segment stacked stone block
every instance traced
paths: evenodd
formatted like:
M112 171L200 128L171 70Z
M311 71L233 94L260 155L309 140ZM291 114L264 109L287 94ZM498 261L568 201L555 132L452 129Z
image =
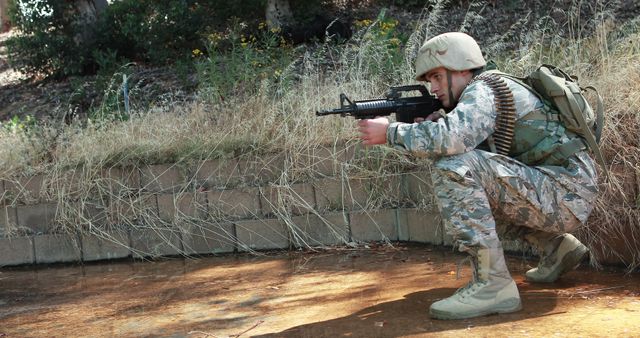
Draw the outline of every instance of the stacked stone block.
M66 183L39 176L19 178L14 181L0 181L0 266L39 263L52 263L166 256L211 254L311 247L327 247L353 242L384 241L414 241L441 245L444 240L441 222L431 203L429 172L415 171L372 178L361 178L344 176L344 167L356 154L352 147L308 149L298 156L288 158L281 154L254 159L246 158L204 160L186 164L147 165L141 168L127 167L106 168L95 174L77 168L61 176ZM308 172L294 172L299 166L311 168ZM64 221L74 223L72 227L64 226ZM381 191L387 200L380 201ZM64 194L65 201L56 200Z

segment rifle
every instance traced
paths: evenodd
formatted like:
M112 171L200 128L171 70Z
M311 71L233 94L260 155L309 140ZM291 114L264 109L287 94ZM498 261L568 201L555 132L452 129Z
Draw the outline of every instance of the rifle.
M385 99L378 99L358 101L352 101L343 93L340 94L340 108L331 110L322 110L316 111L316 116L322 116L336 114L343 116L352 116L358 119L370 119L379 116L387 116L395 112L397 122L413 123L415 117L421 117L425 118L432 113L443 108L440 101L429 93L425 86L421 85L409 85L401 86L391 87L387 94ZM417 91L423 95L419 96L407 97L402 97L402 92Z

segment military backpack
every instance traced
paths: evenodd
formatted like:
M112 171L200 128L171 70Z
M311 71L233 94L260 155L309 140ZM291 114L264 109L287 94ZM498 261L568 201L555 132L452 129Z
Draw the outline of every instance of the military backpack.
M593 86L580 87L577 77L568 75L565 71L555 66L545 64L540 66L525 77L518 77L508 74L499 72L500 75L508 78L522 85L533 93L552 111L556 113L559 121L566 130L567 134L578 136L573 143L567 144L561 149L563 153L558 156L569 156L587 146L593 153L597 162L601 165L606 177L608 173L604 159L599 147L604 121L604 108L602 98ZM587 91L593 91L596 98L596 110L592 108L585 96Z

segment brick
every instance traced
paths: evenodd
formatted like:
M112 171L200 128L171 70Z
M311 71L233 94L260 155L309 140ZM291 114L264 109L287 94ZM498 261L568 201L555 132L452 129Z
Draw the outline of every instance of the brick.
M0 237L3 237L12 234L16 231L18 226L17 219L17 213L16 208L8 206L0 206Z
M357 241L374 241L389 240L393 241L398 240L398 234L396 220L396 214L394 209L381 209L381 210L365 212L356 212L350 214L350 225L352 240Z
M346 193L346 185L343 185L341 180L333 177L327 177L313 182L315 194L315 198L317 206L317 210L321 211L332 210L344 210L345 208L343 201L344 194Z
M124 225L139 224L145 217L150 216L154 217L158 215L158 211L157 196L154 194L143 194L145 195L134 196L132 195L112 198L109 204L108 211L108 221L109 225Z
M152 257L156 257L172 255L177 255L182 253L181 236L179 230L174 228L143 228L139 229L135 229L130 231L131 243L131 250L134 258Z
M8 194L5 189L5 182L4 180L0 180L0 206L7 204L9 200L8 195Z
M406 209L396 209L396 218L398 233L398 240L401 241L408 241L410 240L409 231L409 225L408 223Z
M409 202L413 206L435 206L436 202L434 195L430 171L419 171L402 174L403 183L402 186L402 197Z
M305 176L311 177L324 176L335 176L341 173L344 163L350 161L354 154L354 148L350 147L346 148L340 145L334 146L323 146L304 149L294 160L294 167L301 171L305 172Z
M356 157L356 150L362 146L360 139L352 142L340 145L337 149L336 155L338 156L338 160L341 162L340 164L352 162Z
M292 244L297 247L313 247L329 245L335 245L349 242L349 236L348 225L346 215L339 213L333 213L319 216L314 214L310 214L291 218L292 224L289 230L292 234Z
M311 184L303 183L297 183L292 185L282 186L269 186L262 190L261 199L262 212L267 215L282 214L288 214L299 215L308 213L315 208L315 193Z
M244 179L244 182L253 185L264 185L270 182L278 182L284 170L285 164L285 153L279 153L277 154L269 154L251 159L243 159L239 160L239 169Z
M443 236L442 225L439 213L431 211L419 209L398 209L398 225L400 234L399 239L404 241L408 241L426 243L437 245L442 245L443 241Z
M214 159L201 162L190 168L190 178L193 180L197 187L202 187L206 189L216 188L221 189L234 187L243 182L244 178L241 174L240 170L239 161L236 159Z
M261 214L259 195L259 188L247 188L245 189L215 190L207 192L207 196L209 213L213 219L231 219L254 218L258 218Z
M335 166L335 162L333 152L330 148L320 147L315 148L308 148L303 150L298 156L294 158L294 168L307 177L324 176L334 176L338 171Z
M379 208L381 207L388 208L396 208L403 205L401 194L402 180L400 175L385 175L367 180L367 186L366 190L368 193L368 199L367 203L371 206Z
M342 180L335 178L326 178L318 180L314 183L317 206L317 210L358 210L367 209L371 203L375 202L373 195L376 189L388 189L394 186L392 182L387 184L382 181L378 182L379 186L375 187L371 179L351 178L347 180ZM397 196L398 186L396 182L395 191L392 196Z
M183 194L159 194L157 197L159 216L162 220L172 222L179 218L185 217L198 218L206 218L206 193L185 193Z
M5 181L5 186L6 196L9 200L10 203L19 202L31 204L38 202L45 193L45 177L42 175L34 175L36 176L22 177L15 180Z
M71 202L66 203L58 209L57 216L56 214L57 219L63 219L65 223L70 223L84 228L97 227L102 228L108 226L108 219L107 214L108 206L103 205L103 203L99 201L93 201L85 200L87 201Z
M32 264L35 262L34 253L33 242L30 237L16 237L12 238L0 238L0 266L8 266L26 264Z
M141 169L141 186L142 190L153 192L176 192L184 190L187 184L186 176L182 169L174 164L163 164L159 165L151 165Z
M370 196L370 183L368 179L356 179L352 178L347 180L345 186L343 187L344 191L343 196L343 204L347 209L352 210L359 210L366 209L367 207Z
M50 263L54 263L77 262L81 260L81 255L80 244L77 237L75 236L64 234L46 234L44 235L37 235L33 237L35 249L35 260L37 264Z
M124 231L106 231L98 235L94 234L84 234L81 236L83 261L92 261L125 258L131 256L130 245L130 241L128 233Z
M102 180L97 183L101 189L107 191L113 195L120 196L134 192L135 192L141 189L141 175L139 169L134 167L111 167L101 171Z
M289 238L287 230L284 223L280 220L276 219L261 219L257 220L248 220L235 222L239 251L275 249L281 249L288 248L289 244Z
M214 254L234 252L236 240L235 235L235 225L230 222L223 222L207 221L194 224L181 228L184 251L185 255L202 254Z
M57 204L49 203L44 204L28 205L22 205L17 207L17 218L19 227L27 228L34 233L39 234L52 232L56 227L56 220Z
M46 183L47 188L45 193L42 197L46 200L53 200L57 199L61 196L64 196L66 200L78 199L89 195L92 184L91 179L81 166L80 168L69 169L54 176L49 178Z
M368 171L378 171L382 168L389 168L392 164L389 159L390 158L389 154L395 150L384 147L365 147L361 145L354 145L354 155L350 162L350 166L355 168L364 169ZM395 161L392 155L391 160Z
M109 225L108 220L108 206L104 205L102 201L85 201L81 203L79 208L82 214L83 219L77 223L84 226L99 227L105 227Z

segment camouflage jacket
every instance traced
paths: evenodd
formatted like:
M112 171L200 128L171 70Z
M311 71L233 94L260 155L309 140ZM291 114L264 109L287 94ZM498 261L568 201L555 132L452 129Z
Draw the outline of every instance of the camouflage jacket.
M403 149L418 155L427 156L436 160L440 157L464 153L475 149L495 132L497 113L494 102L494 95L492 89L482 81L476 81L467 86L462 93L456 107L442 118L434 122L429 121L411 124L401 123L391 123L387 130L387 142L393 147ZM571 157L566 166L534 166L537 170L551 178L568 191L580 197L573 202L569 201L569 205L581 222L586 222L589 212L584 212L585 208L590 211L597 194L597 176L594 162L584 150ZM523 122L526 115L540 112L545 106L533 93L515 82L505 78L507 84L514 96L517 114L517 126ZM522 135L515 134L513 142L517 143ZM455 171L458 168L443 168L439 166L440 169ZM488 152L488 156L503 156Z

